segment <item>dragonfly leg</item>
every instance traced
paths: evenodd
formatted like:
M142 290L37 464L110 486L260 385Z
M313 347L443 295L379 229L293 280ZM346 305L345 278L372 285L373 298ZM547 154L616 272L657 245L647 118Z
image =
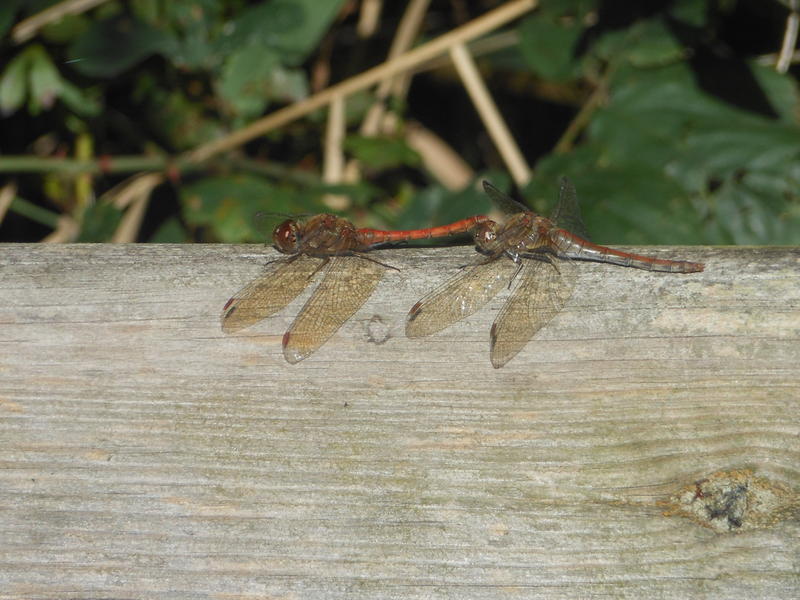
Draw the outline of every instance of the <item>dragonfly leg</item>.
M312 273L310 273L307 279L309 280L313 278L316 274L328 264L330 260L330 256L325 256L320 264L314 269ZM295 258L301 255L299 254L291 258Z
M353 253L352 255L374 263L384 267L390 269L400 272L400 269L391 265L382 262L372 258L364 254L358 253Z
M552 265L560 275L561 271L558 266L558 261L554 260L554 258L552 254L547 253L543 255L545 261Z
M495 257L489 256L475 263L467 263L456 267L460 270L473 267L482 266L487 264L493 261Z
M504 254L512 260L517 266L517 268L514 273L510 278L508 284L508 289L510 289L513 282L519 274L522 269L524 264L521 257L519 253L509 251L505 251Z
M284 255L285 256L280 256L277 258L267 260L264 264L264 267L268 267L274 263L279 262L286 260L286 256ZM297 256L289 256L287 262L292 262L296 257Z
M500 257L501 255L506 253L502 251L500 252L482 252L479 248L479 252L483 254L484 258L476 263L469 263L458 267L459 269L463 269L467 267L475 267L485 265L492 262ZM507 254L515 262L519 261L515 260L511 254Z

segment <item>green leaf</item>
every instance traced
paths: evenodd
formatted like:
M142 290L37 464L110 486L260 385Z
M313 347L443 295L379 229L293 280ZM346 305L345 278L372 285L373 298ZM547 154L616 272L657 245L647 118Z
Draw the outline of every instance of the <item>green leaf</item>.
M143 75L139 80L140 90L137 94L145 97L151 109L147 113L147 118L151 127L160 132L162 138L178 150L185 150L219 137L224 134L223 124L216 120L206 111L204 106L187 98L181 90L170 90L159 86Z
M538 14L524 20L518 28L520 40L520 50L523 57L532 70L541 77L558 81L565 81L575 78L580 75L580 65L575 59L573 53L575 44L581 34L582 29L575 21L567 22L554 22L549 20L543 15Z
M30 48L30 68L29 72L30 90L30 110L33 115L38 114L42 108L46 110L51 108L61 93L63 88L61 76L42 47L35 45Z
M777 177L765 177L758 174L746 174L741 177L727 177L708 199L714 217L712 221L714 236L723 243L729 243L749 245L766 243L775 244L797 244L797 232L800 227L800 198L797 194L797 180L788 182Z
M343 0L271 0L251 7L242 12L232 25L232 33L220 42L231 49L247 45L253 45L270 48L278 52L283 64L298 65L306 59L310 52L317 48L319 41L343 3Z
M370 137L354 135L348 137L345 141L345 148L367 166L376 169L385 169L405 165L413 166L420 164L420 156L406 144L404 140L398 138L378 137Z
M632 64L641 67L648 67L668 64L683 58L686 52L682 45L678 42L660 19L652 19L637 24L626 33L631 40L630 46L626 49L625 56Z
M304 73L298 70L288 70L281 65L278 57L274 52L251 46L247 46L228 57L222 71L219 87L220 96L225 99L232 113L246 117L253 117L262 113L266 107L269 100L295 101L307 96L308 88Z
M399 215L390 222L391 228L404 229L413 229L446 224L471 216L479 214L485 214L492 209L491 203L476 182L459 191L450 191L438 185L431 186L418 192L411 197ZM508 177L498 174L479 178L485 178L499 185L504 185Z
M702 129L686 136L684 152L670 163L670 173L678 177L693 179L698 175L705 177L727 177L739 171L760 171L771 168L776 165L789 165L800 160L800 131L774 125L769 123L757 124L742 122L736 130L721 127L712 130Z
M605 244L689 244L700 235L701 218L692 208L689 196L676 181L663 177L657 168L647 168L639 164L625 169L610 169L577 178L576 185L585 222L594 240Z
M118 226L121 219L122 213L110 203L103 202L94 204L87 208L83 215L81 231L76 242L89 243L104 242L109 240Z
M558 178L566 175L576 187L582 218L592 241L605 244L671 244L694 243L701 235L701 216L693 207L690 196L677 182L665 177L659 166L638 162L608 165L601 165L592 160L594 152L590 147L583 147L572 155L548 156L537 165L536 179L532 184L528 202L539 214L550 215L558 197ZM576 159L571 164L568 156L572 156Z
M62 85L60 93L60 99L74 112L78 115L86 117L93 117L98 115L102 109L102 104L93 97L92 90L85 90L73 85L66 80L62 80Z
M670 7L670 12L671 16L687 25L691 25L698 28L705 26L710 11L707 2L703 1L699 2L696 0L676 0Z
M360 181L356 183L328 184L323 183L306 188L306 192L313 203L314 202L321 204L324 196L329 194L347 196L351 203L355 206L363 208L367 208L371 202L381 197L384 193L380 188L365 181Z
M68 44L87 31L91 25L91 19L85 14L77 15L64 15L57 21L47 24L41 31L41 37L48 42L61 45Z
M286 32L296 32L302 29L306 17L303 2L292 2L288 0L270 0L250 7L241 12L232 24L229 42L238 47L252 45L279 48Z
M101 106L95 99L91 97L91 93L74 86L63 78L42 46L35 44L28 47L10 62L0 81L0 110L5 115L18 109L24 101L26 94L29 90L29 112L35 116L43 109L51 109L57 98L63 100L75 113L85 116L93 116L99 113Z
M4 116L11 114L21 107L25 99L28 81L27 74L30 61L28 52L24 51L11 60L0 78L0 112Z
M798 101L798 90L796 80L787 74L779 74L773 67L750 62L751 71L761 88L768 98L771 105L778 114L781 121L785 124L795 125L797 121Z
M403 229L415 229L433 225L436 215L445 203L448 192L443 186L435 185L421 190L410 198L403 210L392 223L392 228Z
M223 242L230 243L249 241L263 241L269 233L258 219L258 214L264 212L286 214L311 211L319 212L313 197L304 192L298 192L275 186L264 179L252 176L229 176L208 178L184 187L181 192L181 196L184 218L189 225L210 227L216 239Z
M791 155L795 146L796 128L772 122L725 104L698 91L685 64L642 72L631 72L612 87L611 103L597 112L589 130L591 138L603 144L602 158L606 163L637 162L663 165L674 173L701 169L706 173L720 168L733 169L744 167L747 161L758 161L758 155L767 155L770 162L777 156Z
M473 184L461 190L447 193L442 199L441 203L434 212L431 224L435 226L450 223L470 216L487 213L493 208L490 201L479 185Z
M108 78L116 76L151 55L157 53L169 53L175 50L176 42L173 37L146 24L128 17L116 17L95 23L69 47L68 53L76 70L87 76Z
M152 243L183 243L188 241L189 237L185 229L178 218L172 217L163 222L147 242Z
M231 9L230 3L219 0L194 0L190 2L155 2L149 3L141 1L131 4L131 10L138 18L156 28L172 32L174 36L174 43L169 44L163 52L175 65L187 70L206 69L216 69L225 56L239 47L229 47L220 52L217 47L216 37L223 34L219 31L227 29L227 22L230 18L226 11Z
M278 66L279 62L277 57L274 53L249 46L241 49L228 57L222 70L220 79L218 84L219 94L227 103L229 109L234 114L250 117L260 114L265 108L267 104L266 83L270 75Z
M597 240L607 243L756 243L796 243L800 238L797 226L797 191L800 177L800 128L785 118L768 119L724 103L698 89L688 65L680 64L642 69L629 64L618 69L611 83L608 103L595 113L583 145L564 157L548 156L537 165L537 178L556 179L562 172L571 175L584 202L586 221ZM768 98L783 116L798 99L787 88L788 80L761 73Z
M253 226L256 212L264 208L265 199L270 197L273 187L262 180L248 177L221 177L208 178L182 188L181 195L184 218L189 225L210 227L217 238L224 242L240 242L254 238L257 233Z

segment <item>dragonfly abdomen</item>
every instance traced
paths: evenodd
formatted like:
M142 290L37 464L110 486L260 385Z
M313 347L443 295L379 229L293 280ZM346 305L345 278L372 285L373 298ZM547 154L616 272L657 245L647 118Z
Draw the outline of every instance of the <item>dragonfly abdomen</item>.
M476 215L449 224L425 229L389 231L363 228L355 231L359 242L365 250L374 245L395 242L404 242L415 240L445 237L468 232L480 224L489 221L488 217L481 215Z
M551 237L553 248L558 255L569 258L594 261L659 272L687 273L704 271L704 264L698 263L661 259L625 252L611 248L594 244L564 230L557 230Z

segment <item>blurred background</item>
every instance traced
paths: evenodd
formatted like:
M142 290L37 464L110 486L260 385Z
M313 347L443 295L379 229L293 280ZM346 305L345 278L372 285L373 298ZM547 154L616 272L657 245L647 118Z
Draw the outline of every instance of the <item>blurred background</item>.
M485 177L546 215L556 200L559 176L567 175L576 186L586 224L594 242L621 244L800 244L800 138L796 55L797 0L541 0L408 0L3 0L0 6L0 241L263 242L270 233L257 213L309 214L334 211L363 227L403 229L439 224L492 209L476 183ZM484 92L480 114L472 101Z

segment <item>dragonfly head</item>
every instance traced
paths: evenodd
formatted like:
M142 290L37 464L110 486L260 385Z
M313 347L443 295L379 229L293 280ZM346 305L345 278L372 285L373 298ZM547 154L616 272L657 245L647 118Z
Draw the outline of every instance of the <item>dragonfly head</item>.
M488 220L477 225L474 230L473 236L475 244L479 251L485 254L496 254L501 250L498 235L499 224L491 220Z
M299 252L299 230L298 223L291 219L287 219L276 227L273 232L273 243L277 250L286 254L293 254Z

